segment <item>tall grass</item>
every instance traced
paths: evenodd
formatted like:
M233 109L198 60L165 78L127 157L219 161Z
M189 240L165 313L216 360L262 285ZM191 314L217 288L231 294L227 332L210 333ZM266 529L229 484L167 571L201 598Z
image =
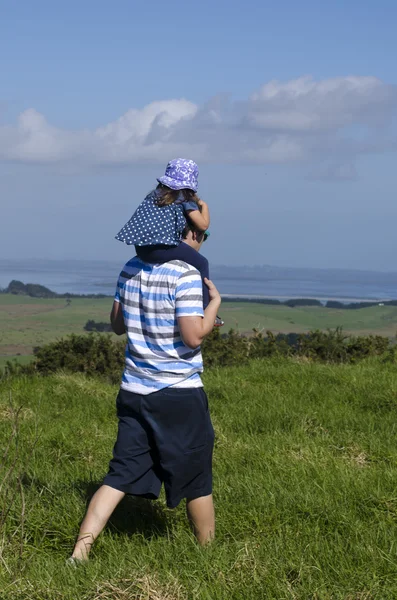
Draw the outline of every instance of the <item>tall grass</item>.
M204 376L217 437L214 458L214 492L217 514L217 538L212 546L204 549L198 547L186 523L183 504L172 512L166 508L163 497L155 504L126 497L93 549L91 563L75 571L65 566L89 498L102 481L110 457L117 427L114 404L117 387L80 375L56 374L46 378L13 378L3 381L0 393L0 439L5 449L11 443L3 460L1 506L8 510L0 531L0 599L93 599L230 599L385 600L397 598L397 443L396 436L397 374L394 367L374 360L353 365L331 366L279 359L253 361L245 367L213 369Z

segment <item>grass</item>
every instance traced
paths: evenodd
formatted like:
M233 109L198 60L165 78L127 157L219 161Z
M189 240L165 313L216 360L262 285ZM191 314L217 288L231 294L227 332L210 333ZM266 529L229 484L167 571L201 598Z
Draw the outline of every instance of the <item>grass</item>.
M64 299L40 299L23 296L16 296L8 294L0 294L0 356L16 357L18 354L24 356L31 356L34 347L46 344L71 333L84 333L84 326L89 319L108 322L112 303L112 298L101 298L97 299L83 298L73 299L69 307Z
M10 361L16 361L21 364L28 364L32 359L32 355L22 355L18 354L16 355L6 355L0 356L0 371L5 367L7 362Z
M71 333L83 333L85 323L89 320L108 322L112 302L111 298L86 299L82 298L73 299L69 307L64 299L41 299L5 294L0 294L0 369L7 359L15 358L19 361L24 361L20 357L32 355L34 347L46 344ZM255 329L286 333L293 331L299 333L315 329L323 329L341 327L348 333L364 335L374 333L391 337L396 335L397 327L397 307L379 306L356 310L329 309L322 307L297 307L293 308L242 302L225 302L221 308L221 314L225 321L225 331L234 328L243 333L248 333Z
M207 371L205 379L216 435L214 462L214 491L217 513L217 539L210 548L199 549L186 523L183 504L174 511L166 509L163 497L156 503L140 502L131 498L124 500L94 548L90 564L74 572L65 565L88 500L105 475L116 432L114 401L118 388L93 379L60 373L47 378L13 379L3 382L0 393L0 440L5 447L13 426L13 407L20 407L17 449L14 440L0 476L0 484L15 459L16 464L1 492L2 507L11 506L0 536L0 598L41 600L60 599L233 600L282 599L303 600L391 600L397 598L397 439L396 435L397 379L396 368L373 361L351 366L331 366L287 361L254 361L245 367Z
M298 307L290 308L286 306L275 306L251 303L227 303L222 304L221 312L227 326L237 328L242 332L252 331L254 327L275 332L287 333L292 332L301 333L316 329L326 330L341 327L348 333L359 335L367 335L373 333L393 337L397 331L397 307L391 306L377 306L355 310L349 309L331 309L323 307Z

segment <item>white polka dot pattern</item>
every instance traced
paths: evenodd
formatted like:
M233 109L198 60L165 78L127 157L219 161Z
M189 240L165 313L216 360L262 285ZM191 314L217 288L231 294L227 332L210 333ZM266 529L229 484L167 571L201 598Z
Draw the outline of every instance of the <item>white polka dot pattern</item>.
M157 197L156 190L153 190L138 207L131 218L115 237L116 239L129 245L133 244L138 246L153 245L160 244L174 246L179 244L182 238L182 233L186 224L186 220L181 203L174 203L170 205L161 207L157 205Z

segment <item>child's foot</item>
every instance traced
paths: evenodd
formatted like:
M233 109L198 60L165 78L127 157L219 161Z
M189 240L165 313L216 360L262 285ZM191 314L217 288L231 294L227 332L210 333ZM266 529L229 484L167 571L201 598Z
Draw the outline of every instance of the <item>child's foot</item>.
M216 327L220 327L224 325L224 322L218 315L215 320L214 325Z

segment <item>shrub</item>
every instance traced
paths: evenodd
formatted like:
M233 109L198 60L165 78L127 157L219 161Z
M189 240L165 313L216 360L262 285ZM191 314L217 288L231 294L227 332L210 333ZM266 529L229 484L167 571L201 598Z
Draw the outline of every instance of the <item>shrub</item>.
M326 362L346 362L348 356L346 343L347 337L343 334L342 329L338 328L335 330L329 330L326 332L318 330L305 335L300 335L298 339L297 350L298 355L314 360L318 360Z
M384 354L390 346L389 339L381 336L372 336L350 337L343 334L342 328L336 328L335 330L319 331L314 331L307 334L303 334L299 336L296 350L299 355L314 360L331 363L350 363L371 356L376 356Z
M16 374L27 374L38 373L44 375L48 375L62 369L71 372L82 372L91 375L100 375L115 383L119 381L124 362L125 340L115 341L110 336L92 333L88 335L77 335L73 334L57 341L34 349L34 359L28 366L9 361L6 366L3 377Z
M113 381L118 381L124 361L125 340L113 341L110 336L97 334L81 335L73 334L54 343L39 348L36 352L36 370L43 374L48 374L60 369L76 372L80 372L105 376Z
M107 322L96 322L93 320L88 320L84 326L84 330L90 332L94 331L101 332L111 332L112 330L111 324Z
M389 347L385 354L383 358L383 362L386 363L393 364L397 365L397 345L394 345Z
M368 336L354 337L349 338L347 345L350 362L352 362L371 356L375 356L384 355L388 350L390 346L390 342L389 339L378 335L372 335Z
M349 309L356 310L364 308L368 308L381 305L386 306L397 306L397 300L383 301L385 302L375 301L370 301L358 302L346 303L334 300L330 300L325 303L326 308L337 309Z
M254 330L254 335L249 342L249 359L260 358L267 358L273 356L290 356L293 352L293 348L288 342L286 336L276 335L269 331L266 332L266 337L262 336L258 331Z
M202 345L202 350L205 364L209 367L218 366L229 366L237 364L241 364L247 361L249 357L249 339L240 335L232 329L225 335L221 335L219 328L213 330L212 334L205 339Z
M290 307L309 306L317 306L321 307L323 306L320 300L314 299L297 298L295 299L290 299L284 302L283 304Z
M280 305L284 304L280 300L272 298L245 297L243 296L239 297L233 296L223 296L222 299L222 303L235 302L253 303L257 304L272 305Z
M381 336L351 337L344 334L340 327L335 330L315 331L305 334L275 334L267 330L265 337L255 329L252 337L243 336L232 330L225 334L221 334L219 329L215 329L209 337L204 340L202 347L205 367L218 367L240 365L252 359L260 358L300 356L312 361L331 363L351 363L372 356L383 356L386 362L397 362L397 346L391 346L389 339ZM48 375L60 369L66 371L87 373L89 375L99 375L115 383L119 381L124 364L125 342L124 338L115 341L108 334L91 333L87 335L78 335L74 334L42 347L35 348L33 362L27 365L21 365L15 362L7 364L2 376L37 373Z

